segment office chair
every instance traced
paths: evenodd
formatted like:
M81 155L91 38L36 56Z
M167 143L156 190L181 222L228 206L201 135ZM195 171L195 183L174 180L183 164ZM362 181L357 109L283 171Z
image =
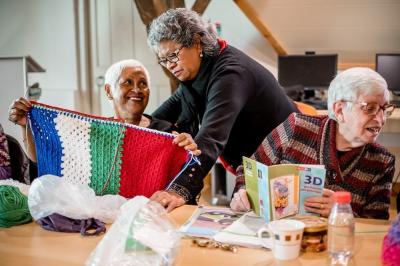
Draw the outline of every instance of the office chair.
M317 109L311 105L300 102L295 101L295 103L297 107L302 114L312 115L314 116L318 114L317 111Z

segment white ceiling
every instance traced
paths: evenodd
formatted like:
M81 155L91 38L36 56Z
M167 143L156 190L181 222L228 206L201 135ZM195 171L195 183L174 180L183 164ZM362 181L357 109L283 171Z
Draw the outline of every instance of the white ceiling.
M339 65L369 65L373 67L376 53L400 53L400 0L249 0L249 4L254 8L258 15L269 28L275 37L288 54L302 54L306 51L314 51L318 53L339 53Z

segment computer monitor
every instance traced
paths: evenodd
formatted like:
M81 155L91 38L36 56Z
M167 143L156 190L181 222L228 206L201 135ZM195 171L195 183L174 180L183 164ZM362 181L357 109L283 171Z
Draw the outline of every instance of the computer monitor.
M287 87L299 85L311 89L321 88L327 88L337 73L337 62L338 58L337 54L306 54L304 55L287 55L278 57L278 80L282 87Z
M376 54L376 65L375 67L377 72L386 80L388 85L388 89L392 91L397 95L400 93L400 54Z

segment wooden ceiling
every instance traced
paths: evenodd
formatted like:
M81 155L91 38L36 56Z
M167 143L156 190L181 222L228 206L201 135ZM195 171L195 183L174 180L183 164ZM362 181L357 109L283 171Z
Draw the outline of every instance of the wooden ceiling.
M318 53L339 53L339 68L343 69L354 66L365 66L374 68L375 58L375 53L400 53L400 0L395 0L233 0L271 44L278 54L302 54L306 51L314 51Z

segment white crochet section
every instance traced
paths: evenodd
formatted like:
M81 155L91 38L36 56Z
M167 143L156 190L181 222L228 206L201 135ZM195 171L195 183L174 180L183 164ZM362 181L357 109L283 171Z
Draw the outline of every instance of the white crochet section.
M54 119L55 126L61 141L61 145L63 150L63 154L61 158L61 174L67 182L74 184L82 184L89 185L90 181L91 171L90 139L90 122L60 114Z

